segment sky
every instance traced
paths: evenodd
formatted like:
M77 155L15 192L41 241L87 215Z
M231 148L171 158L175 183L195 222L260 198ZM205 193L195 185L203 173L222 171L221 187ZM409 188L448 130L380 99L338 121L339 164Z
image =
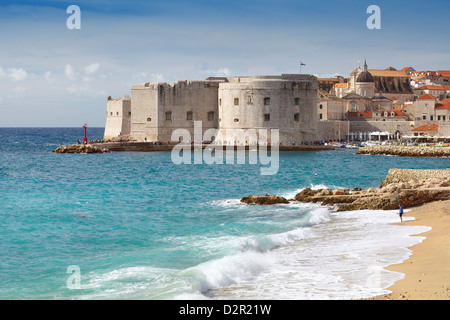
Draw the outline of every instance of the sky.
M340 75L347 76L366 59L370 69L385 69L390 66L400 69L409 65L417 70L450 70L450 46L447 23L450 0L413 1L397 0L330 0L326 1L280 0L182 0L160 1L52 0L41 1L27 0L1 0L0 5L0 127L81 127L85 122L91 127L104 127L106 119L106 103L108 95L116 98L131 94L131 85L144 82L175 82L179 80L200 80L212 76L253 76L300 72L300 63L306 64L301 71L321 77ZM69 29L66 21L73 15L66 10L71 4L80 7L81 29ZM366 22L373 14L366 11L371 4L380 7L381 29L369 29Z

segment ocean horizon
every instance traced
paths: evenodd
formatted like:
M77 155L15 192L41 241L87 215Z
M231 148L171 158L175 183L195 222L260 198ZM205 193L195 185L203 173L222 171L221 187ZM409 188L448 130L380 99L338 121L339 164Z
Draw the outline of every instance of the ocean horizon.
M177 165L172 162L170 152L116 152L101 154L53 154L53 150L64 144L73 144L84 137L84 129L71 127L14 128L0 128L0 270L0 300L18 299L147 300L253 300L257 299L280 300L335 300L367 298L387 293L386 289L404 276L400 273L390 272L384 268L404 261L411 253L409 247L424 240L424 236L414 236L427 231L428 227L397 226L398 212L369 210L341 212L316 204L292 203L269 206L246 205L239 201L243 196L272 194L290 198L305 188L377 188L392 168L417 169L448 169L448 158L418 158L357 155L355 150L298 151L280 152L278 174L262 177L259 165L242 164L224 165L193 164ZM103 139L103 127L88 127L88 140Z

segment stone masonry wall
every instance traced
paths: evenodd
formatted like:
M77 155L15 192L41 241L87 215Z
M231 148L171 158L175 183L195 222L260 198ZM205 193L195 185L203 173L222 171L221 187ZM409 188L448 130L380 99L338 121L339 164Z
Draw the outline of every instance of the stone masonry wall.
M402 182L406 183L411 181L415 181L428 180L432 183L434 179L435 180L450 182L450 169L432 170L427 170L405 169L390 169L388 174L386 178L383 182L380 187L393 183L397 183Z

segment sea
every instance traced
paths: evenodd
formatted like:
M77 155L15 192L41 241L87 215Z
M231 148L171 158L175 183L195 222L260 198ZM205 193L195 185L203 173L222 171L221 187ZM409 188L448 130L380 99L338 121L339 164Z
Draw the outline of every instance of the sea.
M261 175L261 164L174 164L170 152L116 152L101 154L56 154L51 152L62 144L73 144L84 137L84 128L0 128L0 300L236 300L342 300L367 298L390 292L386 289L405 276L401 273L387 271L387 266L404 262L411 254L410 247L424 240L429 227L400 225L397 211L364 211L338 212L331 207L294 202L269 206L249 205L240 202L241 198L250 195L275 194L291 199L304 188L377 188L392 168L425 169L449 168L450 158L418 158L366 155L357 155L354 149L279 153L279 171L273 175ZM87 128L88 140L103 138L104 128ZM412 220L409 210L403 219Z

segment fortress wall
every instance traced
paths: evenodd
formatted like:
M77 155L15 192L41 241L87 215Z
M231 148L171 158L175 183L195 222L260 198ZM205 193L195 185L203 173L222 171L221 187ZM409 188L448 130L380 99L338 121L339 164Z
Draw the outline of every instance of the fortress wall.
M346 134L348 133L349 125L348 121L332 120L326 121L318 121L318 135L316 140L322 141L323 140L327 141L332 140L337 140L346 139Z
M158 102L159 106L158 114L159 124L159 139L165 141L171 141L173 130L180 129L184 129L188 130L191 136L191 142L194 138L194 121L202 121L202 135L207 130L211 128L218 129L218 120L219 116L218 107L218 90L220 81L212 80L206 80L202 81L180 81L176 84L170 85L159 85L159 98ZM170 121L166 116L170 112ZM178 137L174 140L178 141Z
M142 83L144 84L133 85L131 89L131 130L130 137L139 141L144 141L146 137L148 141L153 141L158 140L158 83Z
M398 130L402 136L407 135L411 135L411 130L413 127L413 122L407 121L366 121L363 120L359 121L318 121L318 140L335 140L346 139L346 134L349 132L389 132L395 134Z
M238 129L279 129L280 135L280 143L286 145L290 144L294 141L299 142L307 140L309 136L315 136L317 132L317 110L316 106L317 88L317 78L305 75L284 75L280 76L263 76L248 78L234 78L228 83L221 83L219 89L219 126L224 136L227 130Z
M406 183L412 181L429 181L436 180L441 181L450 182L450 169L430 170L403 169L390 169L388 174L386 178L382 183L380 187L390 184L395 183L399 183L403 182Z
M109 99L107 102L107 113L105 129L104 135L104 139L110 139L115 138L121 136L125 136L130 134L131 126L131 101L128 97L123 99Z
M383 132L385 131L394 134L397 130L403 135L411 135L411 130L413 127L413 122L409 121L366 121L350 121L350 132L373 132L378 131Z

